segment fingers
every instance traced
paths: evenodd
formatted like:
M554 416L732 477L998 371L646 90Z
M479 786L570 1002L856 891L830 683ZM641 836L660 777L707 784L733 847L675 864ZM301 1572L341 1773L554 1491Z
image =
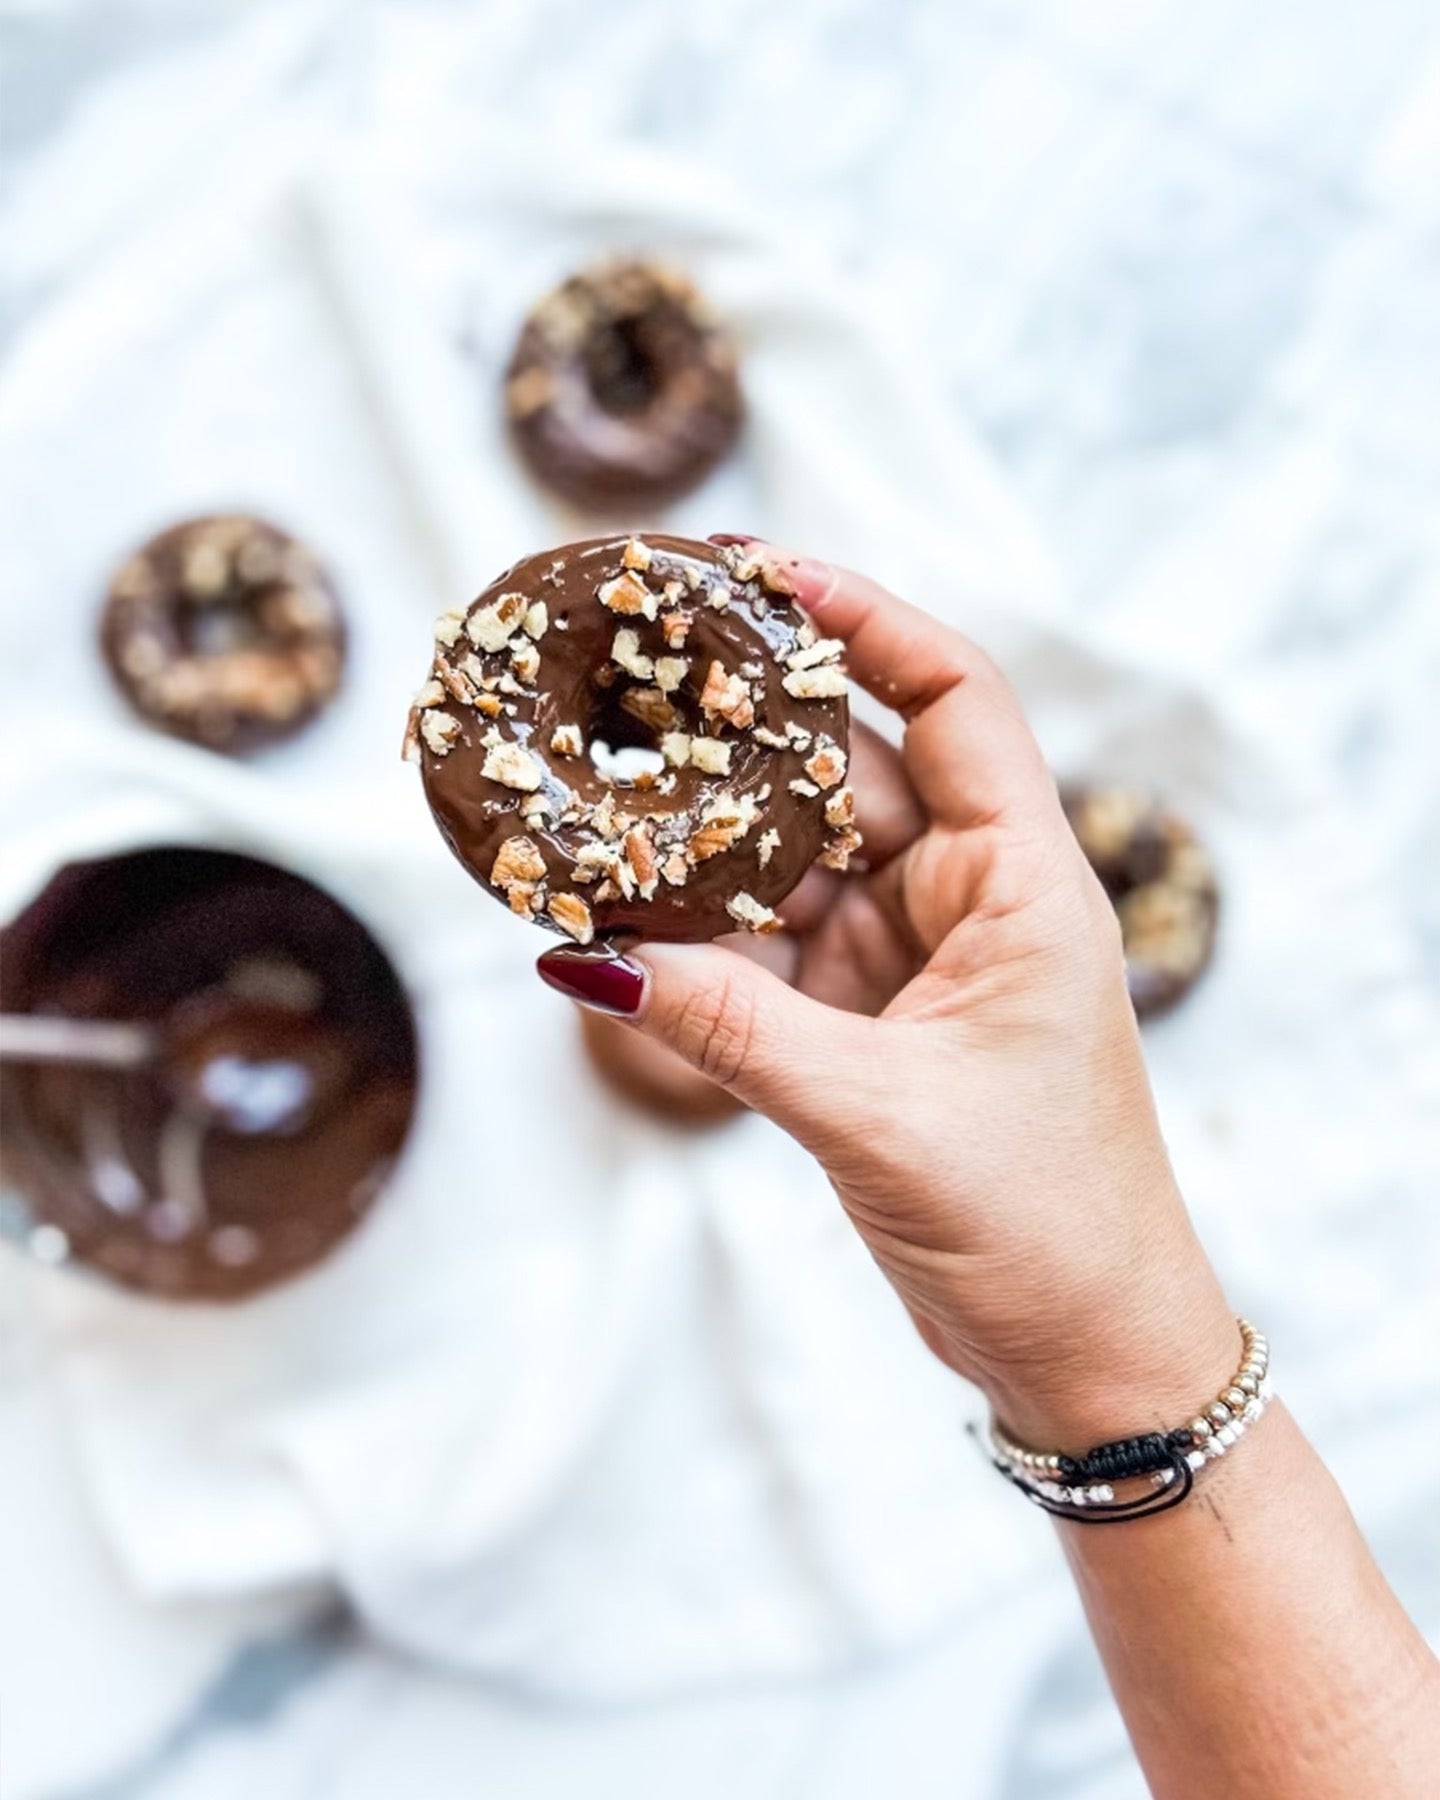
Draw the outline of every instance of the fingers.
M867 868L878 868L909 846L925 829L927 820L897 749L862 721L851 720L850 757L847 779L855 793L856 823L864 839L863 859Z
M542 978L574 999L633 1020L638 1031L676 1052L686 1063L817 1151L856 1126L858 1088L875 1062L868 1039L876 1028L870 1020L836 1012L799 993L772 972L717 945L646 945L624 956L562 948L545 953L538 964Z
M772 548L768 552L791 578L799 600L822 632L845 642L847 666L855 681L907 721L905 765L916 792L937 821L962 826L986 822L1009 812L1026 812L1039 805L1053 806L1053 783L1012 688L991 660L971 641L863 576Z

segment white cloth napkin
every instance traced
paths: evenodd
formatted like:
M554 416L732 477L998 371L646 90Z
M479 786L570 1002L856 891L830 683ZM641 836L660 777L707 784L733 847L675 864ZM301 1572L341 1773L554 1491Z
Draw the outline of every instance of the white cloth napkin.
M0 787L0 898L6 917L65 858L167 840L239 846L311 874L370 921L409 983L423 1035L423 1094L410 1147L374 1216L322 1270L233 1310L158 1305L63 1271L36 1271L78 1452L103 1529L133 1581L155 1598L213 1595L332 1576L384 1636L431 1658L550 1691L623 1699L706 1681L798 1674L917 1639L1046 1553L1046 1532L985 1469L961 1431L970 1396L926 1355L806 1156L755 1117L695 1139L646 1122L603 1096L582 1065L569 1009L539 988L529 965L539 943L450 864L395 753L406 700L426 663L430 614L474 591L513 556L583 527L531 489L505 452L494 407L500 366L519 312L540 286L598 248L642 245L686 262L742 332L751 420L742 459L671 515L681 529L749 528L870 567L986 641L1018 677L1057 763L1158 779L1216 823L1235 762L1229 738L1197 698L1079 643L1061 626L1054 572L983 455L948 430L924 382L824 277L704 191L639 159L580 170L494 159L398 198L354 150L277 144L222 205L162 221L30 332L0 390L0 452L25 445L0 528L5 777ZM355 676L335 715L294 746L245 768L159 741L125 718L87 644L104 571L148 530L202 506L255 506L299 530L335 566L356 623Z

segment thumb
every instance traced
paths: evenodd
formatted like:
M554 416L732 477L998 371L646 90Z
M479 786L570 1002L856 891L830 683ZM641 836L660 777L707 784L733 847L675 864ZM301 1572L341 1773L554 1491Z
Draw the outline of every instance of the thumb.
M632 1022L637 1030L675 1052L689 1065L817 1151L855 1117L854 1098L876 1024L863 1016L839 1011L803 995L757 963L715 944L644 944L625 956L613 950L552 949L536 965L544 981L574 1000Z

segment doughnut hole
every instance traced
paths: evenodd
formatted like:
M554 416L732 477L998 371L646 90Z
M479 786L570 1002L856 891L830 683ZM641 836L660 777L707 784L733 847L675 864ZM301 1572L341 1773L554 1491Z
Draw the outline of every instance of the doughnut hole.
M608 786L635 786L637 776L657 777L666 767L661 742L663 736L674 731L693 735L706 730L692 679L688 678L679 688L664 696L651 684L606 664L589 679L589 710L581 724L592 766Z
M607 413L621 416L641 412L653 404L663 388L661 361L655 352L663 347L655 342L656 322L639 315L617 318L593 329L583 346L582 361L586 381L595 403Z

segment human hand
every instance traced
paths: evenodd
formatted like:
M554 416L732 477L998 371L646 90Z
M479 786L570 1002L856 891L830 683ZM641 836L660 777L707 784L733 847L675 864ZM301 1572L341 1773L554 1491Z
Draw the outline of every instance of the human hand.
M544 978L578 1000L611 1011L789 1131L821 1161L849 1215L935 1353L983 1389L1007 1425L1029 1442L1079 1446L1181 1417L1234 1369L1235 1322L1191 1229L1162 1143L1125 983L1117 920L1066 824L1054 783L1009 684L975 645L862 577L776 552L819 630L845 640L851 676L906 723L899 751L862 725L853 729L851 766L866 872L812 871L782 909L781 969L717 945L642 945L623 957L559 948L539 959Z

